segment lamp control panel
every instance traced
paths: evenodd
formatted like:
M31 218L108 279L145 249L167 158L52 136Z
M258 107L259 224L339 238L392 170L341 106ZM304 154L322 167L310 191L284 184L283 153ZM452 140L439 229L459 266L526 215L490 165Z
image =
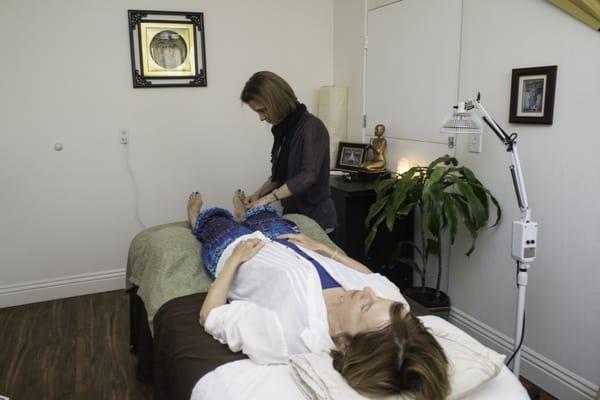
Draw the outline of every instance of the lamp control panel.
M536 259L538 242L537 237L538 225L536 222L528 221L513 221L512 240L512 257L516 260L525 263L531 262Z

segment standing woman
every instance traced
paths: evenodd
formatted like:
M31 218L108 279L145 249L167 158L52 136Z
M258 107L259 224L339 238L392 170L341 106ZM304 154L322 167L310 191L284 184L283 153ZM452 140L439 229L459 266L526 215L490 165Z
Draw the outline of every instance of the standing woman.
M274 141L271 153L271 174L262 186L246 199L246 209L281 201L284 213L297 213L305 215L313 219L328 233L332 232L338 223L329 185L330 162L329 153L329 133L320 119L308 112L304 104L299 103L293 90L287 82L277 75L268 71L261 71L252 75L245 85L241 93L241 101L246 104L259 115L260 120L271 124Z

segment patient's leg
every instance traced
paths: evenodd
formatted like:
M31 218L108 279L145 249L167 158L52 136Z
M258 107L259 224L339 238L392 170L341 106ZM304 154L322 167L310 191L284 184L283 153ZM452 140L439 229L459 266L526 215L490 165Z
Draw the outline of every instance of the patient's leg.
M221 208L210 208L200 212L202 203L201 196L197 193L193 193L188 202L188 216L192 228L192 232L202 244L201 256L208 274L214 279L218 262L222 254L226 247L239 237L253 232L250 229L236 222L230 212Z
M245 198L245 194L242 190L238 189L234 193L232 200L234 208L234 212L233 214L236 221L239 222L241 221L245 212L244 202Z
M241 224L254 231L258 230L270 238L274 238L281 234L296 233L300 233L297 225L292 222L281 217L274 208L268 205L264 205L245 211Z
M199 192L193 192L189 197L187 208L189 222L193 229L199 213L203 204L202 197Z

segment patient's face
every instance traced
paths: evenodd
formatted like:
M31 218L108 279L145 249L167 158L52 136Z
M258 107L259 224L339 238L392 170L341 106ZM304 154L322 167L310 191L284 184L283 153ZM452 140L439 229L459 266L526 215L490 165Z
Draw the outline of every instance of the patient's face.
M256 112L259 116L260 121L265 121L272 124L273 122L269 113L264 104L258 101L254 100L250 100L247 104L252 110Z
M361 332L372 331L380 329L390 323L390 307L395 302L377 297L370 287L366 287L361 291L353 290L346 291L339 304L338 319L340 326L340 330L350 335L354 335Z

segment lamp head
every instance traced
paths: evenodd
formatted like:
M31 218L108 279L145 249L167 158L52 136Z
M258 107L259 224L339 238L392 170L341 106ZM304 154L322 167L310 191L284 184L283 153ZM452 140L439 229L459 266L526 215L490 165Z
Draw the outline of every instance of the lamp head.
M442 122L440 132L444 134L464 134L468 133L481 134L483 130L483 125L479 117L472 112L475 107L473 99L466 102L461 102L448 113Z

